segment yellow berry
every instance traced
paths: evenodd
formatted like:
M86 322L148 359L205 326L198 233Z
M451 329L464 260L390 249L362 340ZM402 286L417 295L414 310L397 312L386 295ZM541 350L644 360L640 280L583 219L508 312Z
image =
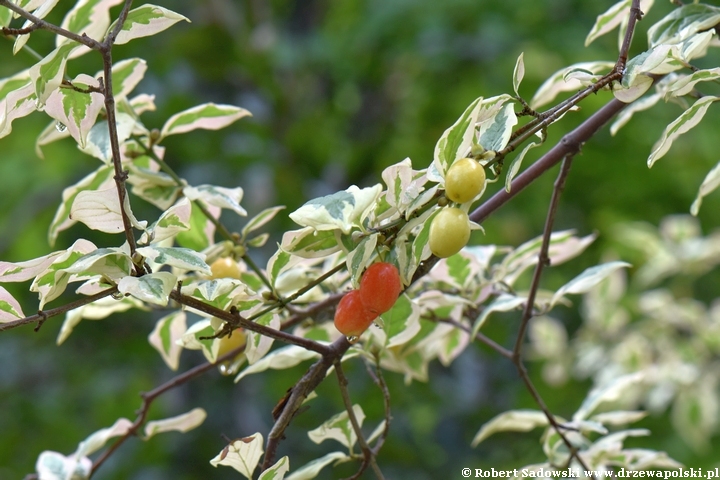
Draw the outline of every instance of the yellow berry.
M482 190L484 186L486 178L484 168L475 160L468 158L463 158L453 163L447 172L445 178L445 184L446 196L455 203L465 203L475 198Z
M216 260L210 265L211 273L210 279L229 278L240 279L240 269L238 264L232 257L224 257Z
M219 346L217 354L218 358L232 351L245 345L246 339L246 334L239 328L234 330L230 336L226 336L218 338Z
M468 242L470 234L470 228L468 215L462 209L452 207L450 208L443 208L433 219L430 227L429 238L429 243L432 253L438 257L443 258L449 257L460 251Z

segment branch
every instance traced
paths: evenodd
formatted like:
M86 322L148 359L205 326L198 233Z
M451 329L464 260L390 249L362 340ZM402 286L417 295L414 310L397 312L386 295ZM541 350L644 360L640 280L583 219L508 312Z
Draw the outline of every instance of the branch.
M91 303L102 298L109 296L117 292L117 288L113 287L90 296L78 299L65 305L48 310L40 311L35 315L12 321L5 323L0 323L0 332L31 323L39 322L35 330L36 332L47 319L67 312Z
M390 392L379 365L379 359L376 355L376 364L373 369L367 360L365 362L366 368L369 375L373 381L381 390L383 395L383 399L385 416L385 425L383 431L377 440L373 450L376 456L382 447L389 433L389 429L392 418L391 413Z
M378 480L384 480L384 476L378 466L375 457L375 452L368 445L364 437L358 421L355 415L349 393L347 389L348 381L343 372L340 360L335 360L335 370L338 381L341 396L351 424L363 453L363 461L360 468L349 480L359 478L366 469L370 465Z
M11 10L27 20L38 26L38 27L69 39L73 40L94 50L100 50L102 45L95 40L90 38L85 35L79 35L57 26L35 16L7 0L0 0L0 6L3 6Z

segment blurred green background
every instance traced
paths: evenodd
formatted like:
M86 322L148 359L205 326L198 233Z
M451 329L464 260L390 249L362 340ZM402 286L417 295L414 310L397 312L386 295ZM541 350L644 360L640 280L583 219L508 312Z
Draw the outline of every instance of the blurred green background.
M153 93L158 109L143 116L146 126L159 128L171 114L203 102L235 104L249 109L254 115L218 132L199 131L166 139L166 160L192 184L211 183L245 189L244 205L251 215L270 205L286 205L289 213L310 198L341 190L352 184L373 185L384 168L409 156L417 169L429 165L436 140L474 98L512 92L512 72L517 56L524 51L526 75L520 91L528 100L549 74L576 61L615 60L618 35L607 35L585 49L584 40L597 15L614 3L576 0L445 0L375 0L181 1L165 5L192 19L158 35L115 48L115 60L137 56L148 60L149 72L134 93ZM29 326L0 334L0 479L15 479L33 471L35 460L44 449L70 454L89 433L111 425L120 416L133 419L141 401L137 394L173 377L146 339L157 316L137 312L100 322L83 322L61 348L54 345L62 319L50 319L37 334ZM388 478L460 478L460 468L515 468L543 459L538 432L498 435L471 450L469 442L483 423L508 408L535 408L510 363L482 347L472 346L449 369L433 364L430 383L405 386L400 375L388 374L393 406L392 433L378 460ZM600 240L580 259L547 273L547 286L558 286L599 259L613 225L620 221L643 220L656 224L666 214L686 213L706 172L717 162L717 110L711 109L704 124L676 142L669 155L648 171L646 158L665 125L682 112L679 106L665 103L646 115L640 114L614 138L604 129L584 147L574 164L562 201L556 229L574 228L583 235L598 231ZM164 434L145 442L131 438L96 475L97 479L159 479L238 478L230 468L211 469L207 462L225 446L221 433L233 438L270 430L272 407L304 371L303 367L249 377L238 385L214 372L162 396L152 408L150 418L164 418L201 406L210 413L205 425L189 434ZM0 259L16 262L49 253L46 231L65 188L97 167L97 160L79 153L69 139L44 148L44 161L33 153L34 140L48 122L40 113L14 122L12 135L0 140ZM552 171L488 220L477 242L517 245L541 233L554 175ZM288 431L279 455L292 453L293 469L335 447L310 443L305 432L343 408L331 379ZM654 433L640 444L665 451L688 466L714 467L720 452L720 441L714 440L710 451L696 453L677 438L665 414L641 422ZM370 426L382 419L382 397L359 365L348 364L352 400L363 404ZM576 381L557 391L536 381L551 410L569 417L585 396L590 383ZM611 97L606 91L584 101L581 112L570 114L550 130L549 142L526 157L527 165ZM0 78L31 66L35 60L24 52L11 56L12 41L0 39ZM489 325L488 335L510 346L518 318L505 315ZM707 197L699 216L706 232L719 226L720 194ZM646 28L673 7L660 1L639 26L632 52L644 50ZM59 236L58 247L67 247L77 235L111 246L120 241L75 227ZM70 77L102 68L98 56L86 55L67 66ZM26 314L32 313L38 299L25 291L27 284L5 286L22 300ZM41 53L49 52L55 39L48 33L36 32L28 44ZM282 213L271 225L274 243L293 223ZM157 210L136 200L133 206L139 218L155 219ZM355 465L325 470L320 478L334 478L353 473ZM580 322L573 308L558 312L571 330ZM72 2L62 0L48 19L59 23ZM199 354L183 353L181 371L202 361ZM238 229L244 220L227 216L228 226ZM705 287L709 299L717 295L717 282ZM263 265L269 251L259 251L256 259Z

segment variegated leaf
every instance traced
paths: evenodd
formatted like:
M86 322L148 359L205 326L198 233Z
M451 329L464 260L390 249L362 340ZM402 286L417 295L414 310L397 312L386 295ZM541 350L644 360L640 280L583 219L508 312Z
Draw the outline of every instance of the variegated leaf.
M238 120L252 114L247 110L239 107L228 105L220 105L212 103L207 103L192 108L174 115L167 120L161 131L161 139L170 135L183 133L198 129L217 130L225 127Z
M124 44L134 39L153 35L165 30L180 21L184 21L191 22L186 17L177 13L159 6L150 4L146 4L130 10L115 40L115 44ZM113 31L116 21L108 29L109 32Z

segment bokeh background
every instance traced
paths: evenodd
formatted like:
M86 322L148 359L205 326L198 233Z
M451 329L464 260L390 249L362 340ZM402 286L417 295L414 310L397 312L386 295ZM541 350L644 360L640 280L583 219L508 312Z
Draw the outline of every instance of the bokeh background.
M150 70L136 91L154 94L158 109L143 116L146 126L159 128L171 114L203 102L229 103L248 108L254 115L218 132L199 131L166 139L166 160L192 184L211 183L245 189L244 205L251 215L271 205L286 205L289 212L311 198L344 189L351 184L366 186L379 182L382 169L409 156L417 169L430 164L435 141L474 98L512 92L512 72L517 56L524 51L526 74L520 93L528 99L549 74L576 61L615 60L618 36L613 33L584 48L584 39L596 16L614 3L576 0L445 0L210 0L201 2L184 0L165 5L192 19L159 35L115 48L114 58L146 58ZM47 449L69 454L90 433L110 425L120 416L134 419L141 393L173 376L146 340L153 326L152 314L135 313L97 322L83 322L60 348L54 344L62 319L50 319L37 334L29 326L0 334L0 479L15 479L33 471L37 455ZM388 374L393 406L392 434L378 458L388 478L460 478L460 468L515 468L544 459L539 441L540 432L496 435L473 450L468 444L483 423L508 408L535 408L510 363L485 348L473 345L448 369L433 363L429 382L404 385L400 375ZM561 205L556 229L575 228L582 236L597 231L600 239L580 259L547 273L547 285L557 287L588 266L599 262L617 222L639 220L657 224L664 215L687 212L705 174L717 161L717 112L711 109L703 125L676 142L669 155L648 171L646 158L664 126L682 112L679 106L665 103L648 114L639 114L614 138L605 129L584 146L574 164ZM131 438L94 477L98 479L157 479L238 478L230 468L211 469L207 462L225 446L221 433L233 438L270 430L272 406L304 372L306 366L248 377L238 385L214 371L158 399L149 417L164 418L201 406L210 413L203 427L188 434L165 433L146 442ZM65 187L97 167L97 160L80 153L69 139L44 148L45 160L34 155L34 140L48 122L40 113L14 122L12 135L0 140L0 259L16 262L49 253L46 232ZM474 237L475 242L517 245L541 233L554 176L551 172L485 222L486 235ZM279 453L292 453L293 469L332 450L331 444L314 445L304 433L343 408L332 380L318 388L320 396L295 420ZM637 444L663 450L688 466L710 468L718 460L720 441L714 438L710 449L697 453L676 436L665 413L642 421L654 433ZM590 382L572 382L559 390L544 385L531 364L529 368L552 412L569 417L585 397ZM353 401L362 403L371 425L382 419L382 396L359 365L348 364ZM611 97L602 91L552 128L546 146L531 151L524 162L529 163ZM12 41L0 38L0 77L6 77L35 63L27 53L11 54ZM486 334L510 346L518 319L510 314L490 323ZM706 233L719 226L720 194L706 198L699 218ZM120 241L77 226L59 236L58 247L68 246L77 235L111 246ZM660 1L638 28L632 53L644 50L646 28L673 7ZM98 56L88 55L68 64L69 76L101 69ZM54 40L49 33L36 32L28 44L39 52L50 52ZM22 300L26 314L38 305L24 285L5 285ZM282 213L270 226L274 242L294 224ZM718 277L710 273L701 284L706 300L718 296ZM133 205L138 218L156 218L158 211L138 200ZM575 308L563 308L559 314L571 331L579 324ZM320 478L335 478L353 473L355 465L325 470ZM62 0L48 19L59 23L73 2ZM184 352L181 371L201 362L201 355ZM239 229L244 220L227 216L228 226ZM257 251L256 260L263 265L269 252Z

